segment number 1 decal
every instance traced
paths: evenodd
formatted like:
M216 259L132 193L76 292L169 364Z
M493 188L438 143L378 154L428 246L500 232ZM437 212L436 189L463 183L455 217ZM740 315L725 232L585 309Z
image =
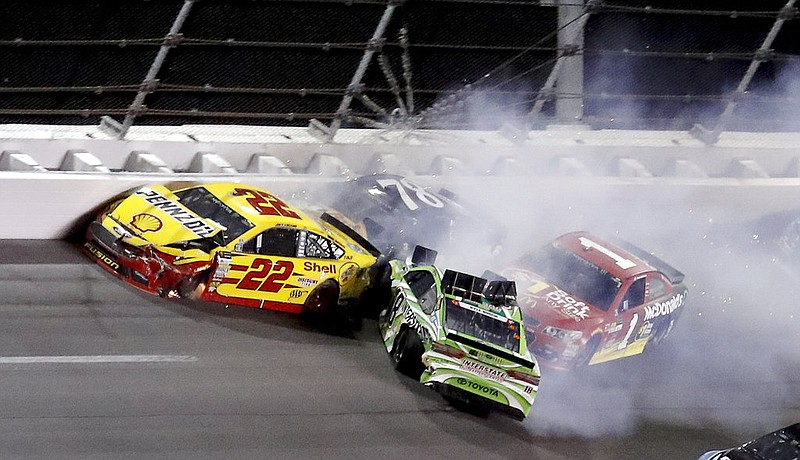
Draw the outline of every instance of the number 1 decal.
M622 342L618 346L618 350L622 350L626 348L629 344L628 342L633 332L638 321L638 313L634 313L631 319L630 326Z
M383 179L377 180L378 185L385 189L389 187L396 187L403 202L409 210L416 210L420 207L417 203L411 196L408 191L415 192L417 200L429 206L437 208L441 208L445 205L440 199L420 186L411 182L404 178L399 180L395 179Z

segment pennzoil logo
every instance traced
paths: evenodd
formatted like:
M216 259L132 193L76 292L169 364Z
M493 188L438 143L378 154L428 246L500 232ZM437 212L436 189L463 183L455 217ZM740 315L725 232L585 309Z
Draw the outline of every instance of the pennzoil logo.
M154 207L159 209L180 223L187 229L201 237L205 237L214 233L216 228L206 223L204 219L188 211L184 207L164 196L152 189L145 187L134 193L141 197L148 203Z
M86 242L84 246L89 252L111 268L117 271L120 267L119 264L112 258L90 243Z
M142 233L149 232L158 232L163 226L163 222L157 217L148 213L141 213L133 216L130 225Z

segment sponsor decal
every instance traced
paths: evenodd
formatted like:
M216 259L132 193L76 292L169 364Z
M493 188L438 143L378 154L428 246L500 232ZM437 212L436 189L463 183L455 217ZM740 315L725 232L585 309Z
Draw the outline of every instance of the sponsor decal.
M461 300L458 305L463 308L483 315L488 316L498 321L504 322L509 321L507 317L484 309L473 305L468 302Z
M144 188L134 193L140 196L146 201L154 207L158 208L179 222L186 228L201 237L205 237L214 233L216 228L206 223L202 218L195 215L187 210L182 206L157 192L149 188Z
M651 304L644 307L645 311L645 321L650 320L654 318L671 314L673 311L682 306L685 300L686 294L681 293L676 295L665 301Z
M565 290L557 289L547 293L546 296L548 303L555 307L559 307L562 312L569 317L573 318L577 322L587 318L590 311L589 307L585 302L579 301L570 296Z
M158 232L163 226L163 222L157 217L148 213L141 213L133 216L130 225L137 230L143 233L148 232Z
M403 312L404 319L406 324L416 332L419 336L421 340L426 341L430 336L427 330L419 321L416 314L412 310L407 304Z
M289 298L297 298L302 297L303 293L303 291L295 289L296 290L291 290L290 293Z
M323 274L323 275L327 273L332 274L336 274L337 272L335 264L319 264L315 262L306 261L303 265L304 270L308 272L319 272Z
M472 389L489 396L498 397L499 393L497 389L468 380L464 378L457 378L456 381L458 385L464 387Z
M302 276L297 278L297 282L300 286L307 287L311 287L317 284L318 280L314 279L315 278L302 277Z
M348 263L342 267L340 278L340 284L345 285L349 284L355 277L357 273L358 269L357 265L353 263Z
M84 246L88 251L100 260L111 268L115 270L119 270L120 266L114 259L107 255L101 250L90 243L86 242Z
M461 369L475 374L501 383L505 381L507 375L504 371L498 370L482 364L469 360L463 359L460 366Z
M222 251L217 254L218 264L212 277L208 290L210 292L214 292L230 270L231 268L230 261L231 263L231 254L228 252L222 252Z

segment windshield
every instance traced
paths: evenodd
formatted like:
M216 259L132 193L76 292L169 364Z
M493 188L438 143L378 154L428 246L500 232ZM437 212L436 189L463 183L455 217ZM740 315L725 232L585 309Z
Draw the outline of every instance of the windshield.
M197 187L176 192L175 195L179 197L181 204L200 216L211 220L226 228L224 233L226 241L230 241L236 238L254 226L248 220L223 203L222 201L206 189L202 187Z
M501 316L481 309L468 303L451 300L446 303L446 326L449 330L487 342L517 353L519 352L520 338L519 332L520 328L519 323Z
M590 262L576 254L561 247L550 245L527 256L522 262L525 266L543 277L550 283L604 311L608 311L621 285L621 280L611 275L605 270Z

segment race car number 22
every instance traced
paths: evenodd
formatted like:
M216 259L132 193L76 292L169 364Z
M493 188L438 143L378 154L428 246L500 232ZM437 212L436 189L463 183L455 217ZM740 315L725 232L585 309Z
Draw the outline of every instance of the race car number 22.
M256 190L241 188L236 188L234 191L235 196L248 195L247 202L262 215L268 215L281 216L299 219L301 217L289 208L289 205L278 198L268 193Z
M264 292L278 292L284 285L283 281L286 281L291 275L293 271L294 265L291 261L280 260L274 262L268 259L259 258L253 261L251 268L239 282L236 288L246 290L256 290Z
M385 189L392 187L396 188L403 202L409 210L415 210L420 207L415 200L408 191L415 193L417 200L429 206L437 208L441 208L445 205L437 196L427 191L422 187L404 178L400 179L381 179L377 180L378 185Z

